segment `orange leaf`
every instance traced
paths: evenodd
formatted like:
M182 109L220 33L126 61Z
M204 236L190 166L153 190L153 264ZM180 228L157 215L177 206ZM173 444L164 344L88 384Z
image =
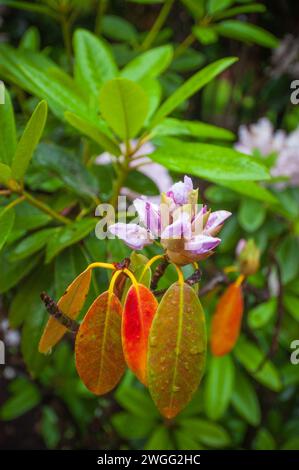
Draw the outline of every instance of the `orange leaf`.
M126 299L124 309L122 325L122 334L123 348L126 361L129 367L143 384L146 384L146 369L149 331L156 311L158 306L158 302L150 290L141 283L136 286L132 285L129 290Z
M233 348L239 336L244 307L243 302L243 298L242 287L237 283L233 283L228 287L220 298L217 305L215 313L212 320L211 333L211 348L213 356L222 356L230 352Z
M83 306L89 290L91 275L91 270L88 270L81 273L69 286L66 291L57 303L58 308L66 315L72 319L76 319L78 316ZM54 345L55 346L68 330L54 318L50 317L46 325L42 336L39 343L39 352L44 353L48 353Z
M107 291L100 295L92 304L82 322L76 337L75 349L76 367L79 375L87 388L96 395L101 395L107 393L116 386L124 372L125 368L125 363L122 349L121 334L121 321L122 307L120 302L116 295Z
M193 288L186 284L174 283L167 291L161 300L150 331L148 358L148 376L149 390L154 401L162 415L168 418L173 418L188 404L199 385L204 370L206 353L206 333L204 313L198 297Z

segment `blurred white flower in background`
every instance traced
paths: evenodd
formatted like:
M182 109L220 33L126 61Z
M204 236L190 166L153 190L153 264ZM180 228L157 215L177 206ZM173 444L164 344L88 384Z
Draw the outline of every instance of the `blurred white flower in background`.
M258 122L247 127L242 125L239 130L239 140L235 145L236 149L243 153L251 155L258 153L263 157L267 157L275 153L277 156L275 163L271 170L272 177L285 177L290 179L286 182L282 182L277 185L280 189L289 186L299 186L299 125L295 131L288 135L282 130L275 131L270 121L266 118L261 118Z
M155 149L155 148L151 142L145 142L133 156L130 164L131 168L135 168L148 177L155 183L160 193L165 192L174 183L169 173L165 167L157 163L152 162L147 156L151 154ZM96 158L95 163L99 165L107 165L118 159L107 152L104 152ZM137 193L128 188L124 187L121 191L121 195L127 196L131 199L135 199L138 195ZM154 203L158 203L160 199L160 195L148 197L148 200ZM137 142L133 140L131 143L134 146ZM124 149L124 144L120 144L123 151Z

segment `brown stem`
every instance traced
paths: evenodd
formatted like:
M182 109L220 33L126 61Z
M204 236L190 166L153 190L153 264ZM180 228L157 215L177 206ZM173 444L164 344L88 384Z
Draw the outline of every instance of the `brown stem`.
M166 269L169 264L169 261L166 259L164 259L157 267L153 275L151 283L151 288L152 290L156 290L160 279L163 275L164 274Z
M61 311L54 300L46 293L42 292L40 296L45 305L46 308L49 314L54 317L57 321L71 332L75 334L76 334L79 328L79 323L74 320L70 318Z

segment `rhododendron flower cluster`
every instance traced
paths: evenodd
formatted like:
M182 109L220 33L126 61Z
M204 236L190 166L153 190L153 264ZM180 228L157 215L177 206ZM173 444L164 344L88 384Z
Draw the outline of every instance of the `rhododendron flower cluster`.
M135 250L139 250L152 243L159 237L167 255L171 261L179 265L185 265L205 258L211 255L214 249L220 244L221 240L217 235L226 219L232 214L224 210L212 212L206 207L198 204L198 190L194 190L191 178L185 176L183 182L175 183L166 193L162 193L160 205L152 203L145 197L135 199L133 203L139 217L140 224L130 223L116 223L109 227L110 232L126 242L128 246Z
M277 159L271 171L272 177L285 177L290 180L286 183L280 183L280 187L285 187L286 185L299 186L299 127L294 131L288 135L282 130L275 131L270 121L266 118L262 118L255 124L250 125L249 127L241 126L239 130L239 140L235 146L237 150L247 154L254 154L256 151L264 157L277 153Z

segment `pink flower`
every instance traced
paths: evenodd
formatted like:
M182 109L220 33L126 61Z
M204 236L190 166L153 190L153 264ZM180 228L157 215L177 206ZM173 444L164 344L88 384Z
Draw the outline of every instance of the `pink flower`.
M198 191L194 190L191 178L185 176L184 181L174 184L167 192L162 194L160 205L154 204L144 197L139 198L134 201L134 205L138 214L141 225L117 223L109 227L110 232L123 240L133 249L141 249L159 237L168 257L177 264L183 265L206 258L211 255L213 251L220 243L221 239L216 236L231 213L224 210L213 212L208 211L207 206L198 206Z

